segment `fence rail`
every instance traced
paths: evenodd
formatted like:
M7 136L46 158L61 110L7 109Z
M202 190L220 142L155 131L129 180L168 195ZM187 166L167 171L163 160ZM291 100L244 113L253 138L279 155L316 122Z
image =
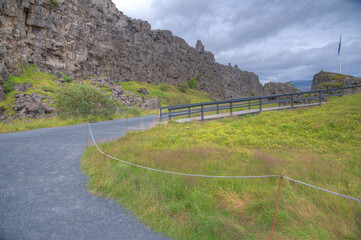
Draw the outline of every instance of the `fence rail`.
M218 101L197 103L193 104L187 104L162 107L159 110L159 116L160 120L168 118L170 120L175 117L186 116L189 118L195 114L200 115L202 121L205 119L205 113L209 112L213 112L218 114L222 111L227 111L231 115L238 110L245 110L258 109L258 112L261 112L265 105L274 104L278 104L278 107L287 106L293 108L297 106L308 105L317 103L321 105L325 98L333 96L342 96L351 93L355 93L361 85L352 86L313 91L298 92L285 94L265 96L251 97Z

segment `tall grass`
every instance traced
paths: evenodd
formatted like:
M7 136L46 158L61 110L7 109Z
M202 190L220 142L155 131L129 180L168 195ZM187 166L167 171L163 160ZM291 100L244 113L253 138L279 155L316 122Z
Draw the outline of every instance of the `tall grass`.
M279 174L283 171L286 176L361 199L361 94L331 99L328 103L320 107L274 112L265 112L258 115L224 119L216 121L161 125L150 130L128 134L123 138L99 146L107 153L127 161L159 169L181 172L214 175L250 175ZM279 179L275 178L259 179L207 179L169 175L136 168L106 158L99 192L95 192L100 169L101 156L93 146L85 151L82 160L82 168L89 177L88 187L91 192L117 199L120 203L135 214L137 218L145 222L153 229L173 238L182 239L268 239L275 206ZM283 180L280 202L274 236L275 239L361 239L361 207L360 203L291 182Z

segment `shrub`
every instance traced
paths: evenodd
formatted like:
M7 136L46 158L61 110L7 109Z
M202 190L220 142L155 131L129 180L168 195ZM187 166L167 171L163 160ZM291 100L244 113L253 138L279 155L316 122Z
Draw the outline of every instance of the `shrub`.
M329 82L325 82L327 83L323 83L322 86L323 89L328 89L330 84Z
M182 82L179 87L179 90L184 93L186 92L188 88L188 84L186 82Z
M77 113L83 115L87 115L91 114L96 115L102 115L107 116L115 113L116 106L113 100L109 98L103 93L94 87L83 85L71 84L64 87L55 93L54 100L56 109L59 114L70 113Z
M49 2L52 8L57 8L59 3L58 4L58 0L49 0Z
M189 87L193 89L198 89L198 85L197 80L196 78L190 78L188 82Z
M72 79L65 74L63 77L65 82L69 82L68 83L72 82Z

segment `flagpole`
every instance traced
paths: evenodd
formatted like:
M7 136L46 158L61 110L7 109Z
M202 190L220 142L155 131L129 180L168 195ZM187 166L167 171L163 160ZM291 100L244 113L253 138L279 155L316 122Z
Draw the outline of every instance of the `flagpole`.
M338 55L340 55L340 75L341 73L342 59L341 45L341 41L342 35L340 35L340 42L338 46Z
M338 48L340 58L339 62L340 68L340 73L341 75L342 65L342 58L341 45L341 41L342 35L340 35L339 50Z

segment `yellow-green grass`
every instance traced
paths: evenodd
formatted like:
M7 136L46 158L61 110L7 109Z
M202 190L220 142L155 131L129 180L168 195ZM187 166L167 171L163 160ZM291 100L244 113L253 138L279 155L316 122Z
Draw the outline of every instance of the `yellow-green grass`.
M165 106L174 105L196 103L203 102L207 102L215 100L220 100L216 98L205 92L194 89L188 88L185 93L180 91L179 87L167 84L162 84L154 85L146 83L140 82L131 81L129 82L124 82L120 83L124 90L131 91L135 93L136 95L146 97L148 97L136 91L141 88L146 88L150 95L150 96L158 98L160 100L161 106Z
M161 125L147 131L131 133L118 140L100 145L101 149L109 154L130 162L158 169L188 173L216 175L245 175L284 174L289 177L360 199L361 195L361 93L357 95L333 98L326 104L319 107L269 112L238 118L229 118L216 121ZM108 158L105 161L99 192L96 192L102 157L95 147L89 147L84 153L82 160L83 171L89 176L88 188L91 192L117 199L121 204L134 213L137 218L145 222L154 230L172 238L183 239L268 239L272 223L276 200L279 178L251 179L207 179L177 176L154 172L126 165ZM278 213L275 228L274 239L361 239L361 203L292 182L283 180Z

